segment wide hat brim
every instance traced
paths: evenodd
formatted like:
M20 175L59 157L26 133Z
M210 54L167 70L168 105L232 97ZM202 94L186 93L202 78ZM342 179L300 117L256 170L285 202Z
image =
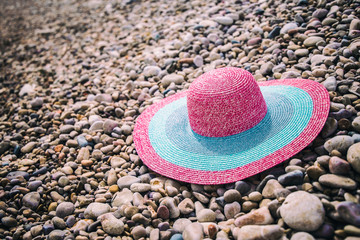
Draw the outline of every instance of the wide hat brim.
M252 128L241 133L225 137L204 137L191 130L187 113L186 100L187 91L170 96L150 106L137 118L133 134L134 141L137 152L144 164L157 173L180 181L198 184L222 184L229 183L244 179L268 169L290 158L299 152L315 139L322 129L328 116L330 105L329 94L323 86L315 81L302 79L285 79L262 82L258 83L267 105L268 110L263 120Z

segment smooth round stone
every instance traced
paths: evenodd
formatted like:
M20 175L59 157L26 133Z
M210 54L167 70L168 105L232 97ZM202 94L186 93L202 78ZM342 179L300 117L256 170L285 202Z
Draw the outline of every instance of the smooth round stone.
M161 231L165 231L169 229L170 228L170 224L167 222L163 222L158 225L158 229Z
M327 90L330 91L336 91L337 83L336 78L332 76L330 77L329 77L323 82L322 83Z
M327 16L328 12L328 10L326 9L321 8L316 10L315 10L312 15L313 17L321 20Z
M56 209L56 215L61 218L65 218L66 216L70 215L74 212L75 208L74 204L71 202L63 202L59 204Z
M131 183L130 190L133 192L146 192L151 190L151 185L146 183L133 183L132 185Z
M196 67L200 67L203 66L204 62L203 57L199 55L198 55L194 57L193 62L194 63Z
M278 180L280 184L284 186L295 185L301 185L303 182L303 172L299 170L296 170L279 176Z
M175 200L174 198L166 197L161 201L160 205L165 205L168 209L170 213L170 218L176 218L180 216L180 211L178 207L177 208Z
M279 225L266 225L262 226L254 225L247 225L240 228L237 233L237 239L240 240L245 239L258 240L256 239L263 240L275 240L282 239L283 235L283 231L280 227Z
M262 194L264 198L269 198L271 199L276 197L276 192L281 190L284 189L283 187L278 181L274 179L269 179L271 180L268 180L265 186L262 191Z
M348 174L351 168L349 162L346 161L338 157L334 156L335 157L331 157L329 161L329 169L331 173L340 175L344 175Z
M170 213L168 209L165 205L160 206L157 210L157 215L158 217L163 219L166 220L164 219L169 219Z
M309 50L307 49L298 49L296 50L295 51L295 55L298 57L304 57L308 55L309 54Z
M280 33L281 34L285 34L289 32L289 31L298 27L297 23L293 22L291 22L286 24L281 28Z
M312 232L312 235L318 238L333 239L334 235L334 229L332 225L327 223L324 223L319 229L314 232Z
M272 224L274 221L273 217L272 217L268 208L266 207L261 207L261 208L254 210L246 214L236 218L235 223L234 221L235 226L240 227L247 225L263 225Z
M323 38L315 36L311 36L313 37L307 37L309 38L305 39L304 43L305 47L312 47L317 46L315 45L321 41L323 41Z
M197 220L200 222L211 222L215 221L216 217L216 216L215 212L210 209L202 209L197 215Z
M143 73L145 77L149 77L158 76L160 74L161 70L159 67L155 66L146 66L143 71Z
M352 122L352 127L358 132L360 132L360 116L356 117Z
M183 214L185 215L189 214L194 211L195 207L194 202L189 198L185 198L184 200L179 203L178 207L182 215Z
M66 219L66 223L67 227L71 227L70 228L76 223L76 218L72 215L70 216Z
M105 120L105 121L103 125L103 129L105 133L111 133L113 129L119 125L118 122L110 119L109 119Z
M17 226L17 222L15 218L7 216L8 217L3 217L1 220L1 222L4 226L9 227L13 227Z
M85 218L93 219L97 219L100 215L110 212L110 207L108 204L95 202L94 203L90 203L85 210L84 213Z
M344 227L344 229L345 233L351 236L358 236L359 238L360 234L360 228L350 225L348 225Z
M92 131L96 131L103 130L103 128L104 122L100 120L101 121L97 121L95 122L91 125L89 130Z
M136 177L129 175L125 176L124 176L118 179L117 184L118 185L120 189L126 188L130 188L131 185L135 183L140 183L140 179Z
M181 85L184 81L184 77L182 75L174 74L170 74L165 76L164 76L161 81L161 83L162 83L164 87L168 87L171 83L173 83L177 85Z
M252 192L248 195L250 201L259 202L261 201L263 197L260 192L256 191Z
M81 147L85 147L89 144L85 137L83 136L78 136L76 139L78 143L79 146Z
M59 230L53 230L53 232L52 230L48 236L48 239L51 240L62 240L64 239L66 235L65 231Z
M199 223L192 223L188 225L187 225L184 230L182 235L184 240L199 240L203 239L203 234L204 236L203 229L203 228L201 224Z
M31 142L27 143L24 147L21 148L21 152L24 153L28 153L32 151L35 147L37 144L36 142Z
M329 153L334 150L338 150L339 152L346 153L346 152L351 145L353 145L354 141L352 137L347 135L343 135L339 136L336 136L332 138L325 142L324 147Z
M25 195L22 200L24 206L31 208L33 210L34 210L38 207L40 203L40 199L41 197L39 193L37 192L30 192Z
M357 185L355 181L350 178L333 174L327 174L320 176L318 181L323 185L328 187L335 188L343 188L348 190L352 190L356 189Z
M42 107L43 103L43 98L39 97L37 97L31 101L30 100L30 104L32 108L38 108Z
M70 181L68 177L66 176L61 176L58 181L58 183L60 187L64 187L68 185Z
M354 202L341 202L337 207L337 211L340 217L346 222L358 227L360 227L360 204L352 203Z
M42 185L42 181L38 180L34 180L36 181L29 182L27 188L31 191L35 191L38 187Z
M275 26L271 32L269 33L268 37L269 39L273 39L274 38L280 34L281 28L279 26Z
M238 214L239 212L240 214L241 209L241 205L237 202L232 202L234 203L229 203L224 206L224 214L227 219L231 219L235 217L234 216Z
M241 195L242 194L245 194L250 191L251 187L249 184L243 181L239 181L235 183L235 190L239 191Z
M124 224L121 220L116 218L112 213L106 213L98 217L98 221L99 219L101 221L102 229L107 233L113 235L121 235L124 230Z
M357 143L353 145L348 149L347 156L347 160L351 165L351 166L356 172L360 173L360 143Z
M224 199L227 203L231 203L235 201L239 201L241 200L241 196L240 192L234 189L231 189L227 191L224 194Z
M298 232L294 234L293 234L290 240L315 240L315 239L311 234L304 232Z
M120 128L122 133L125 135L126 135L126 136L131 134L132 130L131 126L125 124Z
M55 217L52 219L53 225L54 223L55 228L60 229L64 229L66 228L66 224L64 220L59 217Z
M313 195L303 191L300 191L289 194L280 208L280 212L281 216L286 224L292 228L301 231L315 231L323 224L325 216L325 211L321 202L317 197Z
M9 173L8 173L6 177L7 179L11 181L12 180L17 178L21 176L22 177L24 177L27 181L30 177L29 173L22 171L14 171Z
M169 239L172 240L183 240L182 234L176 234L172 235L173 236Z
M323 138L326 138L332 135L337 130L338 124L336 119L331 117L328 117L328 119L326 121L322 131L321 134Z
M218 16L220 17L215 17L214 20L216 22L223 25L232 25L234 20L232 18L224 16Z
M137 240L141 238L146 237L146 231L144 227L142 226L136 226L136 228L135 226L131 232L132 235L135 240Z
M184 218L180 218L176 220L173 225L173 229L178 232L182 233L184 231L185 227L192 223L189 219Z

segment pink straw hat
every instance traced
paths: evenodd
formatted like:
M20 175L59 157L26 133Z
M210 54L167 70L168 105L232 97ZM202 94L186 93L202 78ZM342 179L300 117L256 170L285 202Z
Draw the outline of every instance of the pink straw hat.
M277 80L257 83L252 75L247 71L237 68L228 67L214 70L206 73L197 78L191 85L189 90L171 96L147 108L137 119L133 135L136 149L144 164L154 171L165 176L181 181L199 184L222 184L237 181L261 172L288 159L306 147L320 132L327 118L330 104L328 92L321 84L310 80L300 79L291 79Z

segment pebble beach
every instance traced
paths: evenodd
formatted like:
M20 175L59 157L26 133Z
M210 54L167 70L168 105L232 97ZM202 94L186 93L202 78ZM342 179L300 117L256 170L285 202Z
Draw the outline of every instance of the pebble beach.
M133 239L168 240L228 239L245 240L312 240L317 239L360 240L360 0L267 0L191 1L90 0L28 1L16 0L10 3L0 3L0 135L0 239L49 240L129 240ZM132 135L137 117L149 106L167 97L188 89L193 80L204 73L221 67L238 67L249 71L257 81L274 81L278 79L299 78L309 79L320 83L328 90L331 103L330 112L322 131L314 141L294 157L264 172L231 184L219 185L198 185L181 182L164 177L148 169L137 154Z

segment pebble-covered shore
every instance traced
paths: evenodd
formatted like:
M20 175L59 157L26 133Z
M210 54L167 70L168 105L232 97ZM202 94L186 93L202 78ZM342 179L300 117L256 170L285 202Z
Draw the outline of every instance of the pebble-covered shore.
M0 239L94 240L129 239L172 240L189 239L261 239L265 240L360 239L360 62L360 0L272 0L188 1L64 0L54 1L42 0L19 10L21 23L28 29L18 33L16 38L7 39L6 31L14 32L6 8L3 12L3 44L0 61ZM165 178L150 171L139 158L134 147L132 132L137 117L150 105L166 97L187 89L192 81L204 72L226 66L241 67L251 72L258 81L263 81L287 78L305 78L320 82L328 89L331 102L330 114L322 132L306 149L292 158L270 170L236 183L216 186L204 186L184 183ZM23 5L8 5L10 13Z

